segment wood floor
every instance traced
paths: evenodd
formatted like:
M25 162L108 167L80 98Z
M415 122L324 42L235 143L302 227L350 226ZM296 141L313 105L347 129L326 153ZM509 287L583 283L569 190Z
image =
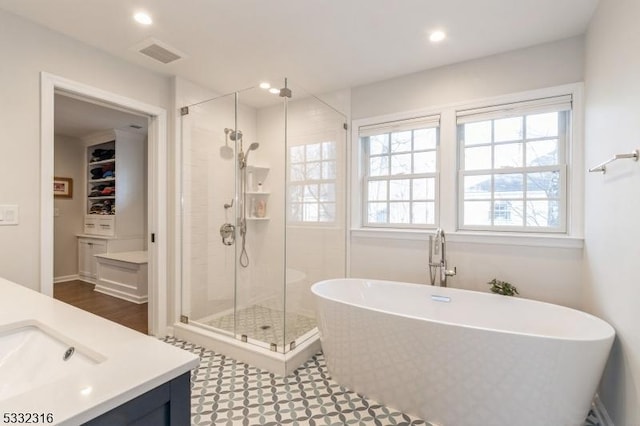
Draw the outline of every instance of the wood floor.
M72 305L79 308L115 322L148 335L148 303L138 304L93 291L95 285L77 280L54 284L54 298Z

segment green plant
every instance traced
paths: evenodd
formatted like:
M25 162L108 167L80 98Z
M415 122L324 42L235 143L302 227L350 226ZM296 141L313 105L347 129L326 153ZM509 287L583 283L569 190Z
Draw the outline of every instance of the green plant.
M519 294L516 287L511 284L507 282L498 280L495 278L487 283L491 286L490 290L494 293L509 296L513 296Z

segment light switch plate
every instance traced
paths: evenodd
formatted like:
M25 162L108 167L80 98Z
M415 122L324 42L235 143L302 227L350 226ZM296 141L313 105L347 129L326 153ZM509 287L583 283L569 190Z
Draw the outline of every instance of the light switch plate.
M17 225L19 220L19 210L18 205L0 205L0 226L7 225Z

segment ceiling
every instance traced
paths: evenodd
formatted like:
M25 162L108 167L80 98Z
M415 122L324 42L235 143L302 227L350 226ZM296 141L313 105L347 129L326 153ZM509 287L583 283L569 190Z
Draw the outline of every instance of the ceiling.
M99 131L112 129L125 130L131 132L143 134L147 135L148 117L137 115L111 107L99 105L67 96L55 94L54 123L54 134L80 138ZM131 125L139 126L139 129L130 127Z
M162 73L181 76L221 93L251 86L262 80L281 81L284 76L313 93L319 94L338 89L357 86L435 67L579 35L585 30L599 0L277 0L55 0L0 0L0 7L144 67ZM151 36L188 56L166 66L139 53L131 48ZM133 12L146 10L155 21L151 26L143 27L132 20ZM428 41L428 34L435 29L444 29L449 36L436 46Z

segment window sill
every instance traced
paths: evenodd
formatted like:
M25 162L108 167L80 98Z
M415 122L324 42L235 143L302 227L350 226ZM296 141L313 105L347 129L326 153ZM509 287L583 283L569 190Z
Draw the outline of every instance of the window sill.
M479 232L460 231L456 232L447 232L446 237L448 242L461 243L488 244L503 245L559 248L582 249L584 244L584 239L580 237L575 237L563 235L551 235L521 234L502 232ZM351 238L371 238L405 240L419 240L426 241L429 235L433 234L433 230L380 229L364 228L355 228L350 231Z

